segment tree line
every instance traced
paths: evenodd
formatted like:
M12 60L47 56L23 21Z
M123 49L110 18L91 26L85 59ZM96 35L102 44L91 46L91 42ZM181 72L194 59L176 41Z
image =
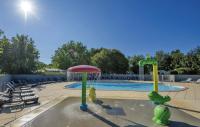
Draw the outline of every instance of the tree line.
M25 74L34 73L38 68L38 64L39 52L34 44L34 43L33 39L25 35L16 35L16 36L9 39L5 36L3 31L1 29L0 32L0 65L1 73L18 74Z
M40 61L39 60L39 52L35 45L34 41L31 37L24 35L17 35L9 39L5 36L3 31L0 29L0 65L1 73L18 74L23 74L36 73L40 70L46 68L53 68L66 69L72 66L84 64L93 65L99 67L103 73L114 73L118 74L133 73L138 74L139 69L138 62L143 59L145 59L145 55L135 55L127 57L120 51L116 49L98 48L94 48L88 49L83 43L75 41L70 41L65 43L57 49L52 57L52 62L48 65ZM186 53L182 53L179 49L174 50L170 52L158 51L156 52L154 57L158 60L158 66L159 70L163 70L167 71L172 74L200 74L200 45ZM148 65L145 65L145 73L148 74L152 71L152 67Z
M87 49L87 47L80 42L70 41L69 41L56 50L54 55L52 58L52 66L56 67L57 68L66 69L72 66L83 64L87 64L92 65L99 67L102 71L104 73L114 73L118 74L129 73L133 73L138 74L139 69L138 62L141 60L145 59L145 55L134 55L130 57L126 57L123 53L116 49L97 48ZM195 47L197 48L192 49L187 53L186 54L182 53L179 49L174 50L170 52L158 51L155 54L154 58L157 59L158 63L158 69L166 71L172 74L200 74L200 46ZM145 73L148 74L152 71L152 67L149 65L145 65Z

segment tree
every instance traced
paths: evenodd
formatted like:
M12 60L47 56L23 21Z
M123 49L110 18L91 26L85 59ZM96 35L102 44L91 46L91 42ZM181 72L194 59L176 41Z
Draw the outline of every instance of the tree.
M197 46L197 47L189 51L186 56L186 61L185 59L186 63L186 67L191 69L191 74L200 74L200 46Z
M37 68L37 70L41 70L46 68L47 66L44 62L38 61L36 66Z
M170 70L171 58L169 54L164 52L165 51L160 50L162 51L157 51L155 57L157 59L158 63L158 69L161 70L169 71Z
M7 69L7 70L10 69L9 64L10 66L11 61L10 63L10 57L9 52L10 54L10 43L6 36L5 37L4 33L0 28L0 38L1 36L0 41L0 64L1 70L2 72L2 68ZM7 64L7 66L3 66L5 64ZM6 67L8 68L4 68Z
M67 43L62 45L60 49L59 47L55 52L54 56L52 58L52 62L53 66L54 66L61 69L66 69L72 66L83 64L89 64L90 62L90 57L86 46L85 46L80 42L71 41Z
M123 53L120 52L120 51L116 49L112 49L111 52L111 58L110 58L112 62L112 67L113 73L117 73L121 74L123 73L127 73L129 67L129 63L128 60Z
M104 49L106 50L106 48L101 48L103 47L99 48L93 48L89 49L90 58L91 57L92 57L97 53L98 53Z
M171 65L170 66L171 70L173 70L179 68L185 67L185 59L184 55L181 51L177 49L178 50L175 50L171 51L171 55L170 53L171 59Z
M91 58L92 62L92 64L100 68L103 73L111 73L112 69L111 70L112 66L112 63L110 59L111 54L110 54L109 50L105 49L102 50L98 53L97 53Z
M142 55L135 55L131 57L130 56L129 61L130 69L129 70L134 73L137 74L139 74L139 64L138 66L139 61L144 59L144 56Z
M0 28L0 55L2 55L4 46L6 45L7 42L8 44L8 39L7 38L4 34L4 33Z
M36 69L36 65L38 61L39 55L39 53L34 44L34 42L31 37L30 39L28 36L22 35L16 35L16 37L12 37L11 42L7 41L4 41L3 53L1 58L2 72L13 74L22 74L33 73Z
M119 51L115 49L102 49L101 51L97 53L91 58L92 62L92 64L98 67L102 70L103 73L126 73L128 69L128 61L124 55Z

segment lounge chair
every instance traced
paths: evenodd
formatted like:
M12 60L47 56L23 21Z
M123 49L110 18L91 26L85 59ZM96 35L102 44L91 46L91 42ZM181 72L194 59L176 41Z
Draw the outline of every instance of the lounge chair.
M12 94L15 93L30 93L35 92L31 89L24 90L22 89L17 90L8 84L5 84L9 87L8 88Z
M10 94L12 94L10 90L9 89L8 87L4 92L0 92L0 96L4 96L11 97L12 95Z
M22 101L23 100L25 104L29 104L38 103L38 101L39 97L35 95L36 96L30 96L22 97Z
M4 103L8 103L21 102L22 101L27 104L32 103L38 103L38 101L39 97L35 95L34 96L30 96L20 97L13 97L11 98L3 96L0 96L0 101Z
M7 93L1 92L0 91L0 96L12 97L11 96L11 95Z
M22 90L32 89L32 87L27 85L28 86L20 86L16 88L18 88ZM10 81L12 82L7 83L13 87L11 88L15 88L16 84L15 86L14 82Z
M5 84L6 86L14 90L23 90L21 91L26 90L32 90L32 88L28 86L26 87L15 87L15 85L14 85L10 82L9 82Z
M0 100L4 103L17 102L23 101L22 100L22 99L18 97L14 98L14 97L9 98L11 97L1 96L0 95Z
M1 99L0 102L0 109L1 107L4 103Z
M25 83L28 85L20 86L18 87L21 89L25 89L23 90L27 89L31 89L32 88L32 84ZM16 85L17 87L17 84L13 81L9 82L10 85L13 85L11 86L15 88Z
M14 97L24 97L29 96L33 96L36 94L34 92L26 93L16 93L12 94L3 92L0 92L0 96L11 98Z
M192 80L192 78L188 78L184 81L181 82L190 83Z
M8 87L7 90L3 92L0 92L0 96L3 96L11 98L12 97L22 97L29 96L33 96L36 94L33 92L24 92L12 93L12 89L11 91Z
M8 108L11 110L9 111L20 109L18 108L22 109L24 106L25 102L20 98L11 98L0 96L0 107L6 109L4 108Z
M19 97L18 96L19 100L21 98L24 102L25 104L34 103L38 103L38 101L39 97L35 95L35 93L31 90L23 90L19 91L21 90L17 91L16 91L12 89L10 89L12 93L12 97L15 97L18 93Z
M25 84L20 80L16 80L14 81L16 85L17 83L17 86L23 86Z
M12 90L12 93L31 93L35 92L31 89L32 90Z
M36 94L33 92L29 92L25 93L15 93L11 95L14 96L18 96L23 97L30 96L34 96Z
M10 112L22 110L25 106L25 105L24 101L20 101L18 102L12 102L3 104L2 107L4 109L10 109Z
M200 84L200 79L197 79L198 80L194 83L199 84Z
M31 80L33 79L29 80L27 83L29 84L26 86L35 87L37 86L40 85L36 80Z
M0 111L5 108L5 109L7 108L11 109L9 110L11 111L24 108L25 103L26 104L29 104L38 103L38 101L39 97L32 93L20 93L20 96L16 96L12 94L12 96L6 96L4 95L9 95L3 92L2 96L1 94L0 97ZM32 94L31 96L29 95Z

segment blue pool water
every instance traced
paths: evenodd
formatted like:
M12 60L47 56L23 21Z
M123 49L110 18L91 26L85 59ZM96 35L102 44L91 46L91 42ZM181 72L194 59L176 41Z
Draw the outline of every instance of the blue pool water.
M115 82L117 83L103 82L98 82L92 83L88 82L87 84L88 88L89 86L93 86L98 90L125 90L125 91L127 90L132 91L130 90L135 91L152 91L153 89L153 84L151 83L121 83ZM171 85L163 84L159 84L158 87L159 87L159 91L178 91L186 89L184 88L186 87ZM77 82L79 83L75 83L68 85L65 86L66 88L81 89L81 82Z

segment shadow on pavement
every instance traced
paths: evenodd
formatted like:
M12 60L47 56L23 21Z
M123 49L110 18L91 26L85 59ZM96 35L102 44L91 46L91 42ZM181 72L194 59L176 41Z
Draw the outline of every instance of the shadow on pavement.
M164 105L171 108L172 108L184 110L193 112L198 113L200 113L200 111L188 109L186 108L179 107L168 105Z
M95 113L88 109L88 111L87 112L96 118L100 120L108 125L112 127L120 127L120 126L105 118Z
M197 126L192 125L182 122L174 121L170 121L170 123L169 127L199 127Z

